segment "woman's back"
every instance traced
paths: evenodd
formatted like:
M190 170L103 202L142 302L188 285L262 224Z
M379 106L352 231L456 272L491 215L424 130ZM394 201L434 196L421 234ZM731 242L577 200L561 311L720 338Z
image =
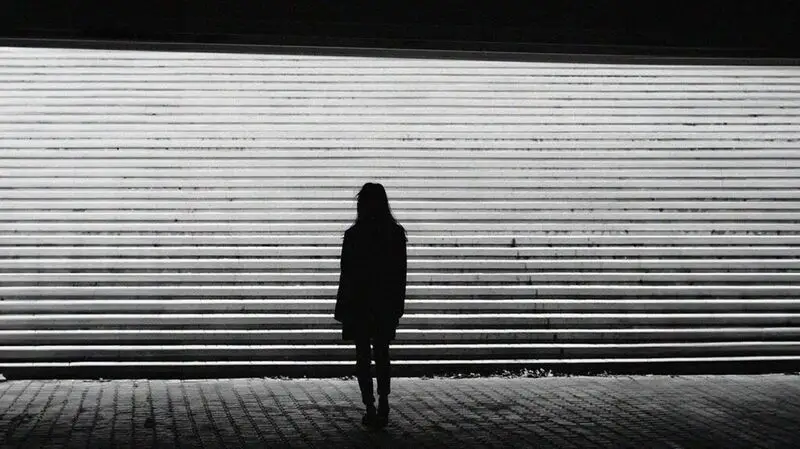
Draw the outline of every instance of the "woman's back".
M354 297L355 302L382 316L386 311L380 309L392 308L392 304L403 300L405 285L406 257L405 250L405 234L403 228L395 223L360 223L351 227L347 232L353 248L352 280L355 288Z
M394 330L404 310L407 260L405 229L392 218L385 192L380 184L366 183L358 197L358 217L355 224L345 232L342 250L340 279L335 314L336 319L343 323L343 339L350 339L354 335L362 333L374 334L376 329L393 339L395 334Z

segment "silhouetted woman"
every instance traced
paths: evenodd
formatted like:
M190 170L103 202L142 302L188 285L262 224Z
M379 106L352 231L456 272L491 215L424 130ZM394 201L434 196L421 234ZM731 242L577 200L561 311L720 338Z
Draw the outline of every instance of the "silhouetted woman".
M341 271L334 318L343 324L343 340L355 340L356 352L356 374L366 412L362 420L365 425L383 427L388 423L390 382L389 342L394 339L399 321L404 312L407 261L405 230L392 216L384 186L378 183L365 183L357 196L357 220L344 234L341 259ZM371 372L370 343L372 347L376 366L377 388L379 403L376 411Z

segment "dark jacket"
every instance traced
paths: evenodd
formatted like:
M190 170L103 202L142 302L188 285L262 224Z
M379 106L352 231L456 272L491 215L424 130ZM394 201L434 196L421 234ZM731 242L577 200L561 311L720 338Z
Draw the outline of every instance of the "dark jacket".
M386 226L358 222L345 232L340 263L341 269L334 318L343 324L343 340L352 340L359 336L381 337L391 340L395 338L396 329L404 311L407 260L405 231L401 226L393 223Z

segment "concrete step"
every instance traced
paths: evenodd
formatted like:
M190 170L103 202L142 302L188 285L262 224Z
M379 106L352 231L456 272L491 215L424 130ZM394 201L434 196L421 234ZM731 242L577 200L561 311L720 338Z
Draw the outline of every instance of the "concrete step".
M653 222L600 221L580 220L509 222L484 222L464 221L442 222L404 222L404 226L409 233L473 233L506 235L513 232L536 233L600 233L611 234L638 233L645 234L662 233L667 235L723 233L756 234L797 234L798 226L794 221L779 222L755 220L744 220L747 216L759 218L759 214L749 214L741 213L739 220L721 221L685 221L663 222L655 221L657 214L653 214ZM230 221L208 222L168 222L113 221L105 222L75 220L67 222L20 222L0 221L0 233L18 232L23 233L61 232L70 233L82 232L87 233L174 233L178 232L199 233L291 233L305 235L309 233L343 233L349 225L350 221L332 222L245 222Z
M283 99L289 98L315 100L320 98L327 99L355 98L380 99L399 99L414 100L419 98L457 100L477 100L531 99L531 95L525 95L523 90L458 90L429 88L412 92L397 89L393 90L377 88L345 89L316 89L292 89L288 86L283 86L288 90L260 89L256 85L249 89L213 88L192 89L189 85L164 87L157 89L152 85L137 89L123 89L120 84L114 88L92 84L70 89L52 83L32 89L16 88L0 89L0 96L17 98L29 96L39 97L106 98L132 98L141 97L148 98L168 96L174 98L182 98L181 93L190 92L192 98L224 98L229 101L234 98L262 99ZM623 91L610 88L602 93L577 90L550 89L537 91L535 98L542 100L581 101L599 99L608 101L615 100L684 100L691 99L709 102L728 100L749 101L780 100L783 106L793 107L796 95L789 91L736 89L709 91L695 90L689 95L680 89L652 91L631 86L635 89Z
M501 178L484 178L467 176L463 179L453 178L421 177L414 178L397 176L397 170L392 177L383 177L388 187L447 189L468 187L474 189L497 189L494 198L502 198L501 191L515 189L569 188L574 189L663 189L685 188L690 189L720 188L753 189L763 188L778 189L800 188L800 181L789 174L771 178L737 178L725 179L723 175L706 174L700 177L686 179L674 178L627 178L621 175L609 178L585 178L577 174L572 176L536 178L528 177L506 179ZM224 178L198 175L180 178L139 175L139 177L122 178L114 177L84 177L78 174L59 177L4 177L0 179L0 187L5 188L114 188L198 188L251 187L255 184L263 188L307 188L310 179L314 179L315 189L342 188L352 190L358 189L360 180L378 177L376 173L367 169L350 177L310 177L303 178L259 177L257 182L252 179L232 177Z
M302 122L313 116L322 123L335 123L350 124L357 123L380 124L406 123L410 125L419 125L431 123L448 124L472 123L482 125L492 123L541 125L546 124L566 126L576 124L599 125L641 124L674 125L686 124L687 118L694 124L712 125L724 123L735 125L762 125L800 123L800 114L792 110L743 108L743 110L705 108L706 115L702 115L703 110L655 108L621 110L572 108L551 113L547 108L497 108L372 106L368 113L360 106L330 107L308 106L286 107L221 106L201 107L188 105L168 107L141 106L109 107L86 105L58 106L44 105L0 106L0 118L10 123L27 123L34 117L49 123L86 123L105 122L110 124L125 123L207 123L212 124L254 121L284 124Z
M526 284L615 284L676 284L693 285L716 284L732 285L743 284L763 284L768 285L789 284L793 285L800 284L800 270L793 272L715 272L590 272L471 272L456 273L438 272L411 272L407 274L408 285L463 285L478 284L482 285L501 284L505 285ZM62 284L77 286L82 284L99 285L105 284L120 285L144 284L167 285L220 284L325 285L338 285L339 273L334 271L324 272L224 272L218 271L196 272L126 272L122 273L78 272L32 272L0 273L0 284L7 286Z
M441 110L451 113L478 111L501 111L511 114L547 112L553 115L573 115L579 111L586 114L609 115L624 115L632 113L647 115L659 115L678 114L690 116L699 115L728 115L751 114L781 115L794 112L787 101L772 98L760 99L731 97L711 98L700 96L669 100L657 98L625 98L630 92L620 93L616 99L611 95L592 98L573 98L567 101L550 97L544 91L542 97L486 98L479 102L460 96L450 98L435 94L422 97L392 96L372 94L334 98L317 98L312 101L305 95L286 97L279 97L270 91L265 93L270 99L268 104L256 97L243 93L232 92L228 98L215 93L201 93L188 97L165 93L153 92L148 97L134 92L130 96L113 91L105 92L95 97L80 97L68 92L61 95L37 95L36 91L22 91L16 92L0 91L0 98L4 99L3 106L9 110L28 111L37 107L71 107L106 108L110 111L147 107L149 111L176 108L204 111L213 111L234 108L239 112L246 110L297 110L303 113L314 108L321 113L333 110L348 111L352 113L368 108L372 110L433 111ZM57 74L58 68L52 67L53 72ZM316 91L310 95L321 93Z
M339 140L297 147L297 142L276 142L268 153L245 141L234 139L213 141L189 146L187 141L179 140L163 148L153 148L136 141L116 141L119 145L112 150L94 145L77 146L63 140L61 149L48 148L45 141L35 146L39 140L20 141L3 138L2 143L11 143L0 156L1 166L14 167L120 167L238 167L250 162L256 167L271 163L297 166L318 166L321 158L333 166L361 166L380 167L438 163L446 167L474 167L474 160L487 167L505 167L574 168L594 163L593 167L653 167L669 168L714 167L737 167L745 161L753 167L792 167L800 156L797 151L779 144L772 148L763 148L754 143L743 142L725 147L714 141L692 147L668 146L670 141L633 144L630 140L611 141L599 140L563 142L557 148L555 142L518 142L497 140L481 141L452 148L443 147L435 141L417 143L414 147L401 140L376 148L365 146L363 142L351 141L353 147L342 147L346 142Z
M425 130L432 124L438 124L444 130L460 130L462 125L471 124L490 128L494 125L518 126L523 125L531 126L536 132L547 125L567 132L578 129L574 125L580 125L583 131L597 129L601 126L608 126L608 131L619 131L624 124L633 127L653 126L656 131L671 131L679 127L687 127L687 117L691 119L690 126L698 126L700 130L722 130L721 125L733 126L738 131L761 127L768 131L787 131L786 125L800 125L800 114L789 111L764 117L759 114L717 116L678 116L666 114L620 115L584 115L576 111L574 115L526 114L505 114L501 111L484 110L479 113L465 114L458 111L443 111L438 114L422 110L403 112L393 108L366 113L362 110L355 113L332 113L320 108L308 108L305 112L280 110L250 111L246 109L212 112L198 112L191 107L184 107L179 112L142 108L138 110L113 113L84 106L53 112L42 107L28 111L0 111L0 118L8 129L17 129L12 125L33 123L37 120L45 125L68 124L93 125L97 123L106 123L112 128L134 124L173 124L192 128L198 124L207 124L213 128L218 128L220 124L237 124L257 121L283 128L312 121L326 129L328 125L339 124L344 126L361 125L385 126L388 130L393 125L400 124Z
M433 344L429 345L395 344L390 348L393 360L460 360L478 358L484 360L534 358L558 358L653 357L677 357L698 356L709 357L754 355L759 356L777 355L800 356L800 341L744 342L609 344L553 343L495 344ZM131 360L150 361L189 361L201 358L207 360L284 360L313 362L334 360L352 363L354 348L345 344L322 345L185 345L163 346L148 345L14 346L0 346L0 362L17 362L46 361L50 362Z
M284 59L246 63L242 61L227 60L220 58L204 63L193 59L178 60L167 58L159 65L144 57L126 60L112 58L92 59L60 58L54 55L47 55L48 63L3 54L7 63L0 74L10 76L16 75L76 77L76 75L113 76L126 76L140 79L144 76L179 77L202 77L206 79L228 80L245 76L282 77L289 79L323 79L338 77L359 80L367 79L386 80L390 76L398 80L443 79L448 80L471 79L482 77L492 81L504 76L538 81L543 80L555 84L589 80L599 83L616 84L622 83L641 84L675 84L683 82L695 84L710 84L718 81L739 83L780 84L794 84L794 72L787 67L756 67L734 66L722 67L658 66L569 64L546 63L551 66L504 61L502 65L491 61L460 61L439 67L443 61L429 60L422 62L400 61L389 58L365 58L361 59L342 57L308 60L293 60L291 55L285 55Z
M548 246L482 247L461 246L455 247L409 246L407 250L408 258L477 259L495 258L500 259L584 258L673 258L677 257L750 258L797 258L800 254L800 246L618 246L611 247L583 246L558 247ZM0 246L0 254L7 258L26 257L54 258L59 257L91 257L95 258L130 257L140 257L155 258L160 257L179 258L196 257L201 258L222 257L295 258L337 258L342 252L341 246L282 246L250 245L244 246L210 245L196 246L192 245L180 246L159 245L154 247L118 245L110 246L60 246Z
M715 298L724 297L796 297L800 292L800 285L704 285L700 286L678 285L647 286L641 285L562 285L541 284L537 285L447 286L430 285L407 286L406 299L443 298L544 298L571 297L594 298L610 296L637 297ZM293 299L327 297L336 297L337 286L305 286L247 285L223 286L184 285L170 286L163 285L151 286L130 285L129 286L0 286L0 299L44 297L48 298L69 297L97 298L108 297L251 297L284 299Z
M212 126L206 125L201 126L166 124L137 124L92 126L73 124L44 125L31 123L0 126L5 137L9 139L73 139L102 138L110 140L102 145L109 148L123 134L134 140L149 139L149 146L163 147L166 139L180 139L205 140L205 147L212 143L207 139L261 139L274 145L276 141L306 139L306 147L314 147L332 140L350 141L355 140L385 141L409 139L409 133L413 134L413 139L422 141L443 139L466 144L479 138L489 140L500 139L521 142L544 139L552 141L575 140L589 141L600 140L620 140L639 141L679 139L704 143L708 141L727 142L730 147L741 139L746 141L768 143L774 140L792 142L799 134L792 125L742 125L737 127L722 125L699 126L690 123L683 125L666 125L653 129L651 124L633 128L629 125L581 127L577 125L563 126L544 126L534 129L526 125L515 126L499 125L478 131L482 127L466 125L452 125L445 130L439 125L409 127L403 123L393 126L352 126L345 128L340 125L327 125L322 128L316 128L313 123L294 125L284 125L272 131L264 131L264 125L235 126L240 130L232 132L233 124ZM778 98L786 93L775 92L773 97ZM86 92L88 96L98 92Z
M764 211L755 213L750 211L730 212L708 212L610 211L591 212L587 211L566 212L562 211L417 211L395 211L396 218L410 225L414 223L475 223L500 227L507 222L525 223L572 222L622 222L626 223L643 222L705 222L730 221L775 223L788 222L795 224L800 223L800 212ZM87 211L48 211L26 212L13 211L2 213L2 222L99 222L104 223L124 221L158 222L247 222L278 223L335 224L344 227L355 219L354 211L317 212L273 211L266 212L240 211L233 213L225 211L116 211L107 212Z
M584 328L614 330L620 328L677 327L780 327L800 325L800 313L636 313L632 312L620 313L519 313L458 314L438 314L408 313L402 319L401 327L411 329L487 329L520 328L530 329L561 328ZM252 328L269 329L339 329L341 325L334 320L331 313L280 313L276 314L256 313L231 313L131 314L5 314L0 322L0 330L101 329L248 329Z
M368 165L360 167L336 166L325 167L324 161L320 161L315 167L294 167L293 171L279 165L231 167L51 167L2 167L4 175L11 178L22 176L34 178L60 177L113 178L121 177L212 178L305 178L309 177L330 178L356 178L367 173L372 177L410 179L434 176L438 179L461 178L491 179L496 178L535 178L539 179L554 178L668 178L792 178L797 172L797 167L752 167L745 163L727 167L707 167L700 164L687 168L638 167L634 168L578 166L547 168L518 166L504 167L480 166L476 164L467 167L455 168L438 167L434 165L419 168L405 167L401 172L395 167L375 167Z
M638 235L634 234L612 235L575 234L569 235L544 235L526 234L492 235L447 233L435 234L416 234L408 235L411 245L420 246L492 247L557 246L569 247L578 246L612 247L621 246L656 246L660 247L679 246L753 247L758 246L800 246L800 234L762 235L717 235L713 234L699 235L686 234L680 235ZM230 246L259 245L290 247L295 246L330 246L341 247L344 233L310 234L305 235L287 234L243 234L239 235L175 233L148 235L126 233L113 235L83 234L0 234L0 246L105 246L122 245L152 247L164 245L179 245L192 246L224 244Z
M383 136L379 139L366 139L355 137L350 132L328 137L310 135L303 139L288 137L281 132L270 136L250 133L246 136L233 133L209 132L205 134L181 132L165 143L162 134L152 135L126 134L124 138L117 134L95 132L87 136L85 132L68 138L60 134L55 136L39 135L34 139L13 135L5 135L0 144L9 149L63 150L92 151L95 158L99 154L112 155L111 149L128 152L132 150L161 151L162 157L189 151L228 151L228 157L236 157L267 147L285 155L287 151L298 150L299 158L323 150L351 150L361 154L377 154L398 151L411 151L421 156L430 151L452 150L455 157L466 158L464 151L473 152L490 150L482 159L490 158L496 151L499 157L511 157L514 152L530 151L534 159L544 151L552 157L555 151L562 150L567 155L581 156L579 149L594 155L596 150L619 150L618 157L634 150L646 150L653 156L666 154L670 151L716 151L714 158L722 157L728 150L763 150L767 158L775 150L790 150L797 147L789 139L771 139L766 149L764 138L751 134L735 139L730 136L711 135L702 133L685 133L681 139L645 139L643 132L631 135L587 134L572 135L579 138L568 139L561 135L544 134L537 136L525 136L515 133L507 138L476 139L467 135L457 135L432 138L422 135L413 136ZM109 96L101 91L93 95L115 101L120 95ZM59 92L48 92L48 96L59 97ZM719 101L716 97L710 96L705 101ZM483 101L487 99L476 98L469 101ZM317 102L320 98L310 98L307 100ZM105 136L100 141L92 136ZM261 96L249 97L263 101ZM737 99L750 102L755 100ZM0 98L4 98L2 89Z
M512 271L522 272L551 271L569 271L584 270L596 272L628 271L681 272L689 271L716 272L723 271L768 272L796 272L800 266L800 258L733 258L725 259L703 258L639 258L631 259L566 258L562 259L454 259L450 260L432 259L408 259L408 271L459 271L463 272ZM45 271L67 270L115 272L151 270L156 271L196 270L225 272L231 270L295 272L300 270L314 272L339 272L339 258L302 259L254 258L221 258L44 258L12 259L0 258L0 269L8 271Z
M315 68L290 66L281 71L278 66L240 69L235 67L229 72L220 68L206 68L178 72L175 68L138 67L134 65L115 69L97 66L86 68L53 67L52 72L13 67L4 67L0 73L11 82L22 82L32 80L38 83L62 82L66 83L133 82L147 81L155 83L166 82L185 82L230 83L233 77L240 82L282 83L304 81L314 84L331 82L337 86L355 82L370 84L378 83L449 84L460 85L466 83L532 84L545 83L553 85L583 85L588 79L597 86L612 85L625 86L644 85L659 88L684 89L686 85L735 85L741 87L778 85L788 87L798 86L794 79L772 74L761 76L750 73L731 73L718 75L677 73L664 70L659 73L644 74L619 71L613 74L589 70L582 73L560 73L556 70L548 72L506 68L477 71L468 68L456 73L454 66L448 70L420 70L414 73L407 68L361 70L348 72L342 68L336 71L320 62Z
M697 201L643 200L632 200L596 201L576 199L564 199L544 201L509 200L465 201L461 200L429 201L397 200L392 202L393 212L413 213L425 211L442 212L455 211L532 212L543 210L560 210L623 211L655 210L660 212L736 210L759 211L783 211L800 209L800 200L755 200L743 198L738 200L701 200ZM154 199L142 200L96 200L76 199L54 200L21 200L6 199L2 206L5 211L23 210L27 211L76 210L87 211L120 210L143 211L163 210L172 211L212 211L221 210L239 213L246 211L261 212L305 211L309 213L351 211L353 207L353 200L249 200L236 199L218 200L158 200Z
M548 187L539 189L474 190L467 187L439 188L434 191L421 188L395 186L392 190L392 198L399 201L410 200L441 201L467 200L482 201L512 200L519 201L527 200L572 201L578 199L603 201L633 199L653 201L686 200L708 201L712 199L743 201L763 200L772 201L795 201L797 197L795 189L766 188L746 189L727 189L716 187L697 189L683 189L678 187L653 189L605 189ZM51 188L41 187L20 187L0 191L0 199L28 199L73 200L77 198L122 200L127 199L143 199L150 200L171 199L189 201L223 199L229 201L233 200L252 199L264 201L336 200L353 202L355 193L355 186L329 187L325 189L283 189L279 187L265 188L259 186L204 187L185 189L181 186L156 188L138 187L107 188L103 187L83 188L79 186Z
M800 312L800 299L793 298L783 299L750 298L744 299L628 299L605 297L601 299L496 299L477 300L439 299L406 299L406 313L441 314L497 313L501 314L549 312L556 313L597 313L646 312L663 313L760 312L780 313ZM8 314L132 314L209 313L213 314L234 313L309 313L332 314L336 301L332 299L304 300L288 299L263 299L249 300L208 297L203 299L52 299L18 300L6 299L0 302L0 312Z
M62 177L111 178L124 177L209 178L305 178L309 177L332 178L355 178L365 175L389 179L394 178L411 180L431 176L445 180L452 178L473 178L477 180L497 178L535 178L539 179L556 178L666 178L772 178L793 177L797 167L786 162L764 166L752 166L746 163L731 163L726 166L718 166L697 162L687 167L660 167L655 162L644 166L622 167L612 164L606 167L576 162L553 167L542 167L537 164L497 166L491 163L449 167L444 164L429 163L423 166L409 166L401 161L393 161L394 165L374 166L370 164L357 164L341 163L325 167L327 158L321 158L314 165L306 166L291 161L262 164L245 164L240 162L238 166L201 166L165 167L128 161L128 165L121 167L84 166L73 162L68 166L42 168L40 164L33 166L2 166L3 173L10 178L23 176L33 178Z
M528 329L524 328L494 329L410 329L401 327L397 332L397 343L431 344L452 343L470 344L475 343L524 343L547 342L598 343L698 342L749 341L797 341L800 337L800 327L713 327L677 328L559 329ZM135 330L109 329L40 329L0 330L0 337L5 345L74 345L89 342L94 345L120 344L143 345L216 344L341 344L341 329L205 329L201 330L179 329L157 329Z
M194 75L190 74L113 74L94 75L87 73L72 76L61 74L43 74L31 71L27 74L7 74L3 76L9 80L2 86L7 90L23 90L31 88L30 81L34 81L39 89L79 90L88 88L107 90L170 90L174 89L195 90L226 90L231 91L254 90L274 90L280 86L288 90L331 91L362 91L379 90L385 92L403 89L407 92L413 92L433 90L446 91L489 91L518 92L547 90L565 92L674 92L771 92L775 91L793 93L800 91L800 85L791 78L760 78L727 77L714 78L708 77L676 77L666 80L661 77L644 78L626 77L591 78L577 74L570 76L493 75L428 75L420 74L394 77L391 72L379 75L361 74L357 76L352 75L320 74L313 76L294 74L249 75L245 74Z
M170 76L174 75L191 76L204 75L213 76L234 75L239 76L254 75L271 76L324 77L343 76L355 79L391 74L401 79L424 77L446 77L456 79L486 76L525 76L535 79L556 78L559 74L565 77L560 82L588 78L602 82L634 82L655 79L668 84L675 80L692 80L697 83L713 81L717 79L736 80L745 83L749 81L786 82L787 70L782 77L779 66L774 73L761 67L734 67L739 70L721 70L712 66L707 73L675 65L664 67L651 66L640 69L634 75L630 69L636 65L611 65L599 64L597 68L587 64L585 71L577 70L577 65L556 64L546 67L530 64L526 67L518 62L509 61L502 65L487 61L480 65L472 65L466 61L439 67L440 62L399 64L373 57L359 60L353 58L305 60L293 60L291 55L286 55L286 60L258 61L246 64L242 61L226 60L221 59L210 61L208 66L202 65L200 61L191 59L169 60L167 64L157 65L143 57L141 66L132 61L109 58L94 60L73 58L55 59L46 65L37 66L37 62L11 56L6 57L10 62L0 73L8 75L28 74L47 75L51 73L40 68L47 67L57 74L62 74L66 77L77 74Z
M593 98L580 97L556 98L546 92L537 93L543 97L508 96L492 98L477 92L472 99L463 94L448 98L435 93L422 97L391 96L374 93L336 98L317 91L304 93L289 97L281 97L270 91L262 93L271 100L267 104L259 97L239 92L225 97L213 92L199 92L189 97L166 93L153 92L148 96L134 90L130 96L111 90L92 97L81 97L72 92L43 95L36 91L0 92L3 102L0 111L26 113L37 111L64 112L81 108L91 111L103 110L111 114L126 111L140 111L150 113L192 111L196 113L247 113L270 112L276 114L363 114L365 109L385 113L409 114L417 112L424 114L475 114L572 116L579 115L627 116L632 115L655 116L738 116L745 115L782 116L795 114L794 103L769 96L765 98L754 98L743 91L741 98L721 93L719 98L698 95L682 98L660 98L665 95L674 97L673 92L660 92L649 99L632 92L611 93Z
M503 80L503 76L460 78L448 77L444 78L418 77L408 80L402 80L387 76L373 77L371 81L366 77L326 77L324 82L318 80L304 80L296 76L257 80L249 80L242 75L215 82L204 76L194 80L182 80L176 77L131 76L127 79L114 80L112 75L93 77L87 74L70 79L57 75L30 75L19 77L7 74L8 81L2 85L2 90L32 90L85 91L89 90L118 91L159 91L162 95L166 90L251 92L284 90L289 91L319 91L327 94L349 92L401 92L405 94L428 92L503 92L507 94L547 91L554 93L588 93L597 95L604 92L625 93L646 93L656 97L659 92L680 93L784 93L790 98L800 94L800 84L792 81L773 83L762 83L757 79L752 83L743 83L741 79L717 82L713 79L706 78L706 83L688 84L677 81L669 84L649 83L602 83L572 82L555 83L551 80L525 82L517 78L505 77L505 81L492 82L488 80Z

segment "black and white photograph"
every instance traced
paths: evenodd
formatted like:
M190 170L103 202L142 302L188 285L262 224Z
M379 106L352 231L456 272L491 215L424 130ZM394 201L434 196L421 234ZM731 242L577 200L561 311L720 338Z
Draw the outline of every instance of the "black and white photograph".
M54 0L6 0L0 12L0 448L117 448L428 448L800 448L800 3L785 1L460 1Z

